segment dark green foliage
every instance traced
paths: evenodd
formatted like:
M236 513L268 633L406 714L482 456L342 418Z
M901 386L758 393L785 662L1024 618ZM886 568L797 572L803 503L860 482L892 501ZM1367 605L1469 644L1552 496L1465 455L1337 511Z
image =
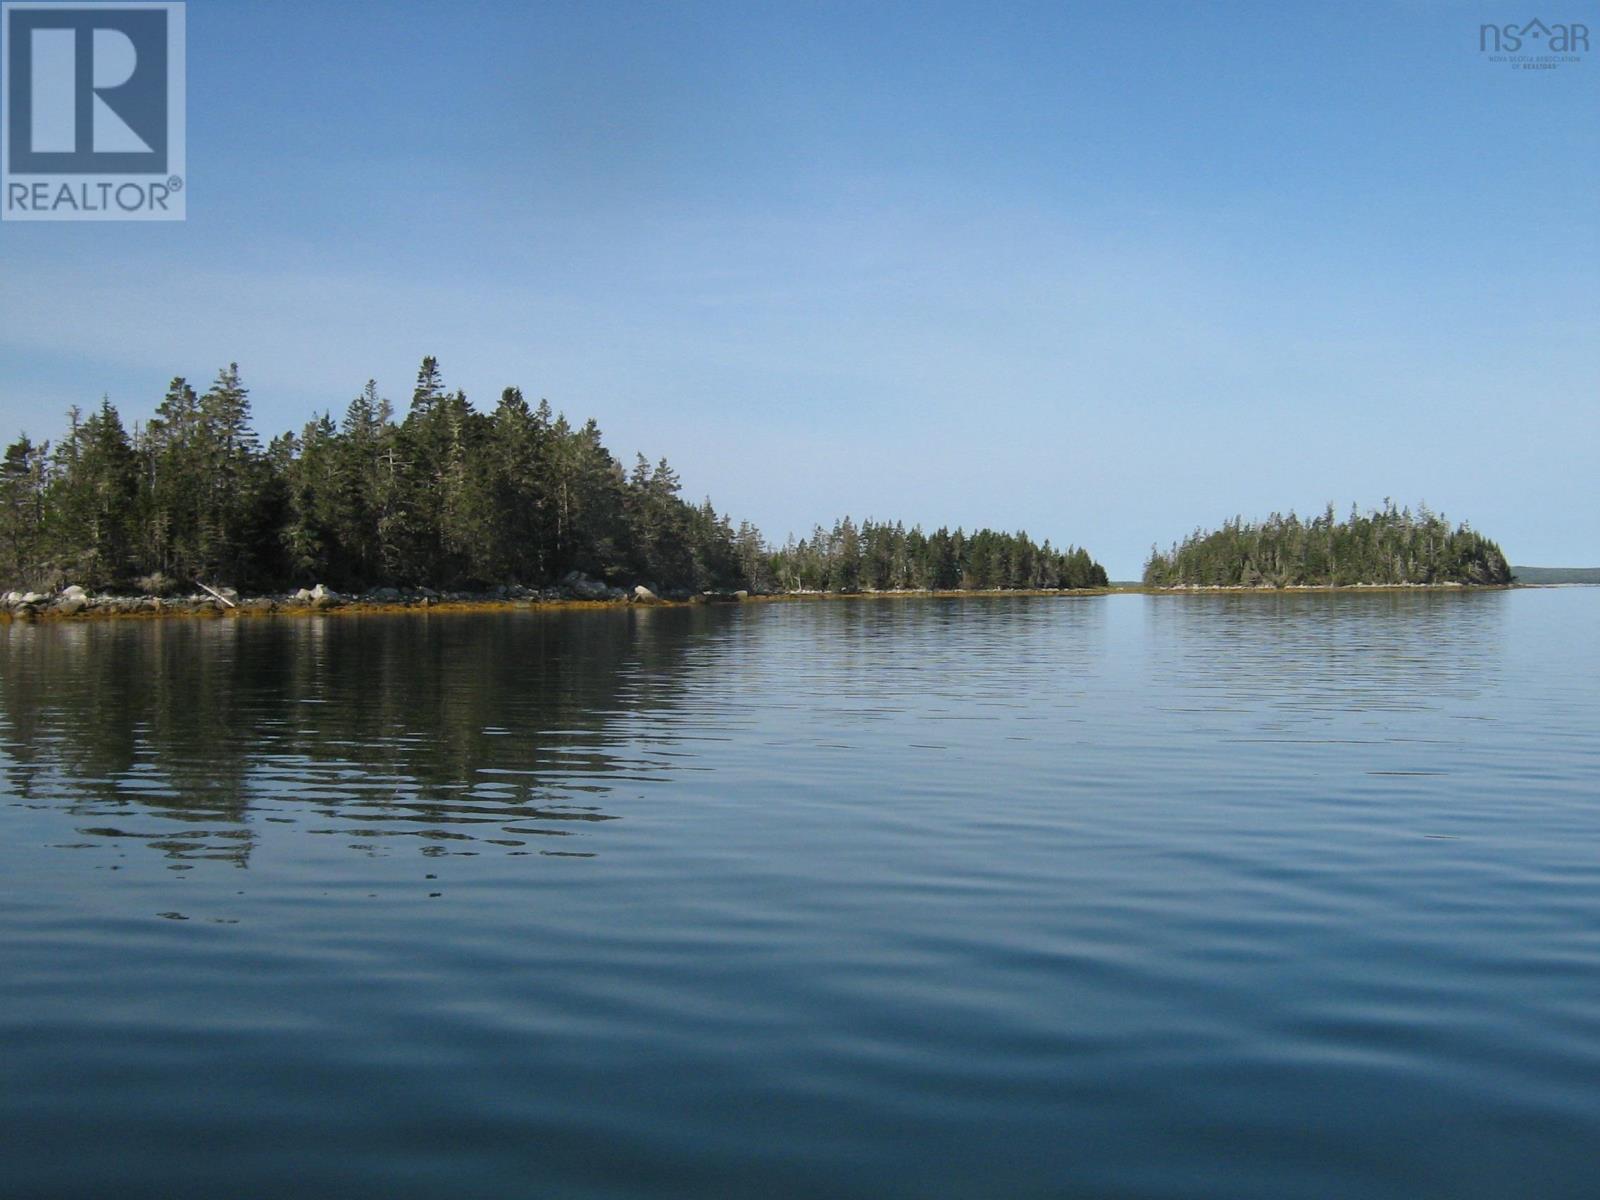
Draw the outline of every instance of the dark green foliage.
M1105 570L1081 548L1054 549L1048 541L1038 546L1024 533L1008 534L985 529L968 534L943 528L928 536L918 526L907 531L902 524L864 522L859 528L847 517L828 531L817 526L810 538L790 542L768 556L766 575L756 582L786 590L833 591L1080 589L1109 586Z
M1503 584L1511 581L1510 570L1498 546L1465 525L1455 526L1422 505L1416 515L1387 501L1384 507L1362 515L1353 510L1343 522L1336 520L1332 506L1310 521L1275 514L1262 524L1245 524L1239 517L1210 533L1196 532L1164 554L1153 549L1143 574L1146 587L1200 586L1345 586L1359 584Z
M30 568L40 560L44 538L47 467L49 456L49 444L35 445L25 435L6 449L3 463L0 467L0 567L6 578L24 584L32 582L28 577Z
M844 521L832 530L773 554L748 521L735 528L706 501L696 507L681 498L679 478L667 462L639 458L629 473L609 453L593 420L576 428L542 401L532 408L517 388L506 388L492 413L478 413L460 391L447 391L438 361L422 362L407 415L400 422L370 380L338 422L328 413L262 447L251 427L249 396L235 364L223 369L203 396L175 378L152 420L130 438L108 401L86 420L74 409L68 434L53 450L23 438L7 449L0 477L0 585L75 583L93 587L127 586L145 575L263 589L322 582L344 591L385 585L469 588L506 584L545 585L575 570L620 586L644 581L668 590L807 588L841 590L943 587L1080 587L1104 585L1105 573L1083 552L1037 547L1023 535L947 533Z
M48 492L48 535L78 550L77 561L70 564L80 572L95 575L113 574L127 567L132 552L133 508L137 486L136 462L121 422L108 400L103 400L99 410L82 422L76 409L69 414L69 434L56 448L51 465L51 477L60 482Z
M95 587L127 586L146 574L263 589L322 581L341 589L418 584L454 587L548 583L575 569L615 582L649 580L664 588L737 587L743 582L732 528L707 505L697 508L679 498L677 478L665 461L627 477L604 446L594 421L575 429L543 403L531 409L517 389L506 389L492 415L476 412L462 393L446 391L436 359L423 360L409 412L399 423L371 381L337 422L327 413L262 448L251 427L248 394L234 365L223 370L203 397L175 378L152 420L130 438L109 402L86 420L74 409L68 434L53 450L23 438L8 448L0 472L0 582L19 586L73 582Z

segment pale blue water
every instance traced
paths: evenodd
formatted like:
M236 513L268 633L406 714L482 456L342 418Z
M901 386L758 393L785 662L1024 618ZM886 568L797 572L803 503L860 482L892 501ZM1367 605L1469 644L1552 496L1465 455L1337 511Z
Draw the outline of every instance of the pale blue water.
M1600 1193L1600 731L1595 713L1600 590L1481 593L830 602L631 612L0 627L0 1196L21 1197L875 1197L1578 1198Z

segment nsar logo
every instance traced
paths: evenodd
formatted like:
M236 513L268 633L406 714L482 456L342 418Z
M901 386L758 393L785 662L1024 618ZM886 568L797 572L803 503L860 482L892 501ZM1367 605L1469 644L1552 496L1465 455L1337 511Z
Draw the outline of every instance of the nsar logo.
M5 111L0 123L0 216L7 220L183 220L186 215L184 3L55 4L10 2L0 5L0 91Z
M1484 24L1479 26L1479 52L1489 56L1489 61L1509 65L1514 69L1535 70L1550 70L1565 64L1580 62L1582 54L1590 50L1590 29L1582 23L1546 23L1537 17L1524 23Z

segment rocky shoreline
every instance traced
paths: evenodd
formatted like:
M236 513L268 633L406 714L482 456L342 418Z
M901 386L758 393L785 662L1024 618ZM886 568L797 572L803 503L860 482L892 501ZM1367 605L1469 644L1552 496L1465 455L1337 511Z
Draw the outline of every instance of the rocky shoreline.
M381 587L358 593L340 593L321 584L284 593L243 597L231 587L208 588L188 594L150 595L96 594L74 584L55 592L11 591L0 595L0 619L72 619L98 617L205 616L245 616L277 613L427 609L441 607L478 607L577 604L655 604L733 602L748 598L748 592L712 592L660 591L645 583L626 590L573 572L555 586L540 589L521 586L499 586L480 591L439 590L426 587L405 588Z
M274 615L444 611L577 607L675 606L792 600L916 598L920 597L1069 596L1105 595L1116 589L897 591L752 593L747 590L694 592L656 589L646 582L625 590L574 572L552 587L500 586L478 591L382 587L359 593L340 593L321 585L273 595L243 596L226 587L180 595L138 595L96 594L74 585L52 593L12 591L0 594L0 622L165 617L244 617Z
M647 583L624 589L575 573L545 589L510 584L477 591L382 587L358 593L341 593L320 585L285 593L242 597L231 587L179 595L94 594L76 585L53 592L0 592L0 622L128 617L195 616L246 616L436 610L457 611L544 607L670 606L749 602L938 597L955 598L1129 594L1173 595L1332 592L1501 590L1538 585L1474 585L1458 583L1253 586L1233 585L1116 586L1088 589L919 590L839 592L808 591L779 592L659 590Z

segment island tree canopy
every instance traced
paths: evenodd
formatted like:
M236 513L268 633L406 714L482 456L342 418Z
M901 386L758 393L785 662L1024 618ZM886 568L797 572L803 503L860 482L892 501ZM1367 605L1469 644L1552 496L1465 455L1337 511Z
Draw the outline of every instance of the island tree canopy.
M1313 520L1274 514L1264 522L1248 524L1238 517L1212 532L1197 531L1165 553L1153 548L1144 572L1144 584L1153 587L1196 586L1335 586L1365 584L1505 584L1513 577L1499 546L1464 524L1454 526L1422 504L1416 513L1386 500L1384 507L1362 514L1353 507L1347 519L1339 522L1331 505Z

